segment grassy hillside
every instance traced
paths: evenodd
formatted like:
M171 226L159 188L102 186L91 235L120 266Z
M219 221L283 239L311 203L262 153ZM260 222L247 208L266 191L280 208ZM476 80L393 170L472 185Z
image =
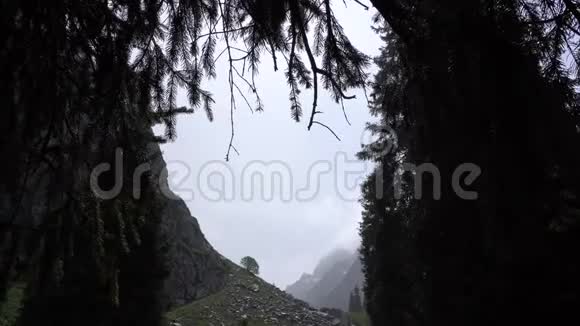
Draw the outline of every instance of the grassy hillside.
M8 291L5 302L0 302L0 326L10 326L14 325L19 315L23 297L24 293L24 284L18 284L13 285Z
M219 292L190 304L179 307L166 314L167 322L175 321L184 326L238 326L242 325L251 326L304 326L308 325L325 326L331 326L335 321L332 317L313 308L302 301L296 299L272 285L232 263L229 263L225 287ZM16 284L8 292L5 302L0 303L0 326L13 326L19 313L24 292L24 284ZM369 324L357 323L357 326L366 326ZM355 316L351 319L355 322Z
M349 315L351 321L354 326L371 326L370 321L367 314L363 312L358 313L354 313L350 312Z
M224 289L217 293L187 305L175 309L167 314L168 321L175 321L184 326L206 326L213 325L236 326L242 325L255 326L288 326L315 325L319 326L332 325L333 318L309 306L304 302L294 299L289 295L236 265L231 264Z

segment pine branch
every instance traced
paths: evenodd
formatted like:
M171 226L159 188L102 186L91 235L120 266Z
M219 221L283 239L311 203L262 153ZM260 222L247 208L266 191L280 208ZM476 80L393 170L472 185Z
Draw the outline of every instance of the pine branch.
M355 2L361 6L366 10L369 10L369 7L361 2L360 0L354 0Z
M566 7L572 14L575 18L578 24L579 23L580 25L580 12L578 9L578 5L571 0L563 0L564 3Z

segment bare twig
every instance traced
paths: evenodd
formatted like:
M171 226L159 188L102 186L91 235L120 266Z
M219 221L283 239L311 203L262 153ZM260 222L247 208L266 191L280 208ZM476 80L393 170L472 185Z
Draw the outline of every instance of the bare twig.
M240 154L239 152L234 145L231 146L231 147L239 157Z
M240 89L236 83L233 83L234 86L242 97L252 113L254 112L249 102L246 97Z
M369 10L369 6L366 5L361 2L362 1L356 0L352 0L361 6L366 10Z
M341 140L337 135L331 128L326 125L322 123L317 121L313 121L313 124L317 124L322 126L324 127L331 132L338 141L342 141Z
M235 137L234 122L234 114L233 114L235 103L234 93L233 66L232 58L229 41L229 37L226 26L225 19L222 18L222 22L224 29L224 37L229 60L229 73L230 95L230 115L231 131L231 135L228 147L225 158L226 161L229 161L230 153L232 147L237 153L237 151L233 145L234 135ZM222 4L220 1L219 3L220 12L222 17L224 16Z
M244 26L237 28L231 29L229 30L224 28L223 30L219 31L211 31L207 33L202 34L197 36L194 40L195 41L199 40L201 38L212 35L222 34L227 35L227 34L236 32L248 29L249 28L256 26L253 24L245 26Z
M350 126L351 124L346 113L345 107L344 104L344 100L342 99L340 99L342 109L344 117L348 125Z

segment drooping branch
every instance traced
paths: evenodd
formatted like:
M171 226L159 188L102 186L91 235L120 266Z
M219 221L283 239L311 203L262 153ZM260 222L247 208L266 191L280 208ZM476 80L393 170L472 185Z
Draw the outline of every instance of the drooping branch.
M235 134L234 123L234 110L235 106L234 87L233 64L231 50L229 40L229 36L227 30L225 19L226 18L222 18L224 30L225 31L224 35L228 57L229 70L228 73L228 79L230 90L230 112L231 134L230 139L227 150L225 158L226 162L229 161L230 153L231 149L234 148L233 143ZM222 4L220 1L219 7L222 17L224 17L224 13L223 11Z
M313 74L313 97L312 108L307 128L309 131L316 122L315 115L321 113L317 110L319 93L318 84L318 74L325 76L331 83L335 92L337 92L342 99L352 99L356 96L349 96L345 94L331 73L318 67L315 56L311 48L303 17L301 17L299 10L295 2L293 1L294 6L291 9L291 13L295 24L301 37L303 46L308 58L311 70ZM332 25L330 19L331 14L327 7L326 21L329 37L334 38L332 31ZM330 129L327 125L317 123L324 126ZM291 60L293 57L293 49L291 55ZM327 0L325 0L325 3L329 4Z
M360 0L354 0L355 2L361 6L366 10L369 10L369 7L361 2Z
M341 141L341 140L337 135L331 128L324 124L320 122L316 121L315 121L312 123L320 125L324 127L332 133L335 138L339 141Z

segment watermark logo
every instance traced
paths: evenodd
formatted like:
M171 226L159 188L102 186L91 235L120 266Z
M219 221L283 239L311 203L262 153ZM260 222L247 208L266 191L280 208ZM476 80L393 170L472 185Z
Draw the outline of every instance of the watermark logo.
M269 201L278 200L284 202L297 201L302 202L314 200L320 193L324 178L330 178L336 195L344 201L357 201L360 196L359 187L374 167L372 163L359 160L343 152L337 152L332 159L312 162L306 170L306 176L300 180L290 165L282 161L249 161L237 175L229 163L222 161L208 161L195 171L183 161L169 161L165 167L155 171L150 163L145 163L136 167L132 174L131 183L123 179L124 163L123 150L119 148L115 153L113 166L109 163L102 163L95 166L90 175L90 186L95 196L104 200L112 199L119 195L125 185L130 183L132 194L135 199L141 198L143 176L147 174L152 176L161 194L171 199L181 198L186 201L194 200L197 196L211 202L254 201ZM411 189L413 198L421 199L427 196L435 200L440 200L442 195L442 182L450 182L455 195L464 200L477 200L478 194L465 188L471 186L482 173L481 169L473 163L464 163L456 167L450 180L442 180L441 173L435 164L429 163L418 164L402 163L396 173L391 176L395 199L401 199L404 193L404 188ZM386 126L365 132L361 137L361 144L374 154L383 157L395 150L398 143L398 138L395 132ZM102 189L98 179L105 173L113 173L114 183L110 189ZM376 172L377 197L382 198L384 176ZM404 187L403 175L410 175L412 180ZM425 175L429 177L431 182L424 182ZM424 189L427 183L432 189Z

